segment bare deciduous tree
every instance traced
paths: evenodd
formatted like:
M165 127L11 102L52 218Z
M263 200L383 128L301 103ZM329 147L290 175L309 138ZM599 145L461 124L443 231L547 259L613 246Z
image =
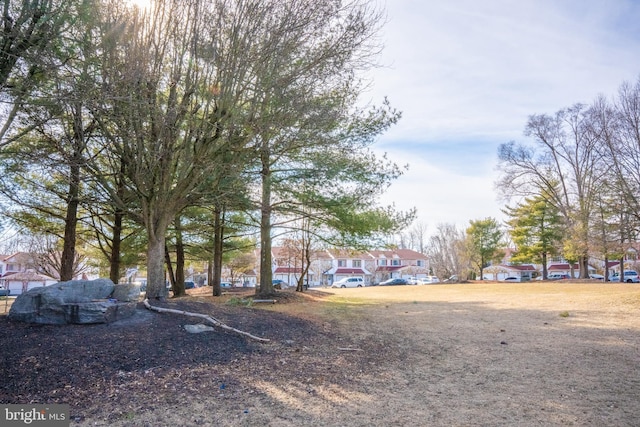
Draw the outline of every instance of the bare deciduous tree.
M598 167L600 156L597 149L597 137L591 131L589 113L584 105L577 104L570 108L558 111L555 115L531 115L525 129L525 135L532 138L533 145L517 144L513 142L501 145L499 151L500 168L502 175L497 187L505 196L533 196L545 194L549 200L561 213L565 221L567 239L565 247L573 253L564 252L566 258L572 257L580 263L581 277L588 277L589 233L589 224L596 194L600 189L602 169Z
M436 276L443 278L447 278L453 275L460 277L465 277L469 264L464 248L465 235L463 231L457 229L454 224L439 224L436 228L436 232L430 237L427 245L426 252L429 258L430 266Z

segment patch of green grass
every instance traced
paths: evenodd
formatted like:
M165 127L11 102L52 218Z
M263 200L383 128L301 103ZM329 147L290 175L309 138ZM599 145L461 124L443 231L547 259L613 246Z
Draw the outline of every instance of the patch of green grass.
M236 297L232 297L225 303L232 306L244 306L248 307L252 305L253 303L254 302L250 299L240 298Z
M570 315L568 311L564 311L560 313L559 316L565 318L569 317Z

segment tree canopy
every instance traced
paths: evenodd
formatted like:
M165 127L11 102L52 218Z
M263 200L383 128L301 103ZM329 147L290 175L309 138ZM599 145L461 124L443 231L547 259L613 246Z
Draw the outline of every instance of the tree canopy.
M272 293L270 251L274 227L287 229L304 217L308 231L346 245L360 245L380 234L396 230L414 215L376 204L378 195L403 169L375 156L368 147L401 117L385 100L380 106L361 107L359 97L366 84L361 75L374 64L380 49L376 37L382 23L382 12L369 1L302 0L213 0L209 1L155 0L144 10L116 0L87 0L64 8L65 2L16 2L6 1L5 9L25 18L14 31L26 40L21 51L4 43L15 63L5 63L7 76L25 74L34 55L46 42L55 45L52 72L40 75L39 89L14 98L15 108L3 115L6 130L0 155L22 161L4 164L5 194L28 215L37 211L43 222L58 220L57 236L63 241L63 258L73 256L80 224L88 230L85 242L101 248L112 267L110 275L115 279L122 271L120 245L137 226L145 230L148 298L166 297L164 265L168 230L173 223L177 240L181 237L181 219L190 207L206 209L215 216L229 210L243 213L261 235L261 281L258 293ZM26 176L32 188L44 188L49 196L25 202L30 194ZM51 7L41 11L55 28L40 27L40 15L26 6ZM29 24L38 37L28 39ZM40 227L46 234L54 231L48 227ZM223 250L217 242L212 252ZM63 268L60 277L72 274Z
M483 270L488 266L490 261L498 260L504 256L504 252L500 252L503 232L497 220L493 218L486 218L481 220L472 220L466 231L468 242L469 258L475 264L479 271L481 280L483 279Z

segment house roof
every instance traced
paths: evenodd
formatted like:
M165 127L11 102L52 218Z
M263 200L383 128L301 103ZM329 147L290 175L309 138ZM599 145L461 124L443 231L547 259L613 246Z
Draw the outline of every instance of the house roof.
M548 267L548 271L566 271L571 269L571 268L570 264L566 263L562 263L560 264L553 264ZM580 270L580 266L577 263L573 265L574 270ZM595 269L591 266L588 266L588 269Z
M385 272L393 272L397 271L406 267L413 267L411 266L403 265L405 266L400 265L402 266L378 266L376 270L376 271Z
M370 274L361 268L348 268L340 267L333 273L337 275L350 274L358 274L363 275Z
M289 267L277 267L274 271L274 273L282 274L295 273L301 273L301 268Z
M607 267L611 268L614 267L618 267L620 264L620 262L618 261L610 261L607 263Z
M2 261L6 262L10 262L27 263L32 261L34 257L30 254L26 252L17 252L10 255L3 255Z
M24 272L10 272L5 274L2 278L5 281L21 281L25 282L38 281L53 281L57 280L45 275L39 274L33 271L26 271Z
M534 266L530 265L508 265L509 268L521 271L536 271L536 269Z
M568 270L571 268L570 264L566 263L562 263L564 264L555 264L551 265L548 267L548 271L561 270ZM579 265L578 264L574 264L573 268L575 269L579 269Z
M347 249L328 249L324 251L330 258L335 259L339 258L354 259L361 259L366 258L366 253L359 251Z
M375 259L384 258L389 259L398 258L408 260L416 260L421 259L425 260L429 258L422 253L409 249L396 249L394 250L372 250L368 252L369 256Z

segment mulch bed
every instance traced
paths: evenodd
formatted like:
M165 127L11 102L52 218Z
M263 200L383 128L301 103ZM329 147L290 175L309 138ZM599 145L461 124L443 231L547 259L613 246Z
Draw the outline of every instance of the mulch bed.
M297 374L283 367L283 357L290 361L293 354L306 368L305 376L330 375L332 361L326 359L326 342L340 342L335 331L316 325L314 321L258 308L214 302L214 298L193 296L154 304L163 307L208 314L230 326L273 341L263 344L218 328L212 332L193 334L185 332L183 325L201 323L198 319L172 314L150 312L140 303L136 314L131 318L110 324L53 326L49 325L34 325L11 321L0 315L0 403L63 403L71 405L71 418L79 422L90 415L104 417L105 406L136 409L184 399L238 382L243 373L254 376L259 369L267 377ZM305 297L289 290L280 294L279 303L295 302ZM120 419L124 414L113 413L114 419Z

